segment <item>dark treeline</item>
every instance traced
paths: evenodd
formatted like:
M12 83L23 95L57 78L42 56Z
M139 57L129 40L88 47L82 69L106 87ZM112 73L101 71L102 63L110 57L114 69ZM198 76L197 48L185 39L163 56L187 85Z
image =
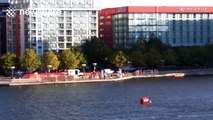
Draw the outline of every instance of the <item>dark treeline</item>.
M64 70L73 68L82 69L83 64L92 67L93 63L97 63L97 68L115 68L122 67L126 65L131 65L134 67L141 67L149 69L157 68L158 69L165 69L172 68L174 69L183 68L204 67L213 67L213 45L200 46L184 47L171 47L170 45L164 44L157 38L153 38L148 41L141 40L136 43L133 47L129 49L123 48L118 48L114 49L110 48L101 40L97 38L90 39L92 40L87 40L82 46L61 51L59 53L55 53L52 51L48 51L42 56L37 56L34 50L30 49L26 49L23 55L19 56L14 55L9 53L1 56L0 63L0 73L11 71L11 66L14 66L16 70L24 70L33 72L39 70Z
M171 47L170 45L164 44L162 43L160 39L156 38L153 38L148 41L144 41L144 40L139 41L130 49L121 48L113 49L109 48L105 45L103 41L99 40L95 38L90 41L87 41L82 47L82 51L86 56L89 64L90 63L97 62L100 66L109 67L113 67L112 61L119 51L123 51L126 58L126 64L131 63L131 65L135 66L136 67L140 67L155 68L172 66L176 68L179 67L212 67L213 65L213 45L200 46L180 47Z

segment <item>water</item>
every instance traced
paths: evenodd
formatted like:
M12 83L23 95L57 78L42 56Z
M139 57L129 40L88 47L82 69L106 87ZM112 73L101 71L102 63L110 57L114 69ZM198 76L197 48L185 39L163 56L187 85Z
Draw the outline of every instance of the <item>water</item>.
M213 120L213 76L206 76L204 77L190 77L177 79L173 78L142 79L138 79L119 82L95 83L82 83L58 85L51 85L12 87L0 87L0 120ZM140 98L145 96L152 98L152 104L146 105L140 105Z

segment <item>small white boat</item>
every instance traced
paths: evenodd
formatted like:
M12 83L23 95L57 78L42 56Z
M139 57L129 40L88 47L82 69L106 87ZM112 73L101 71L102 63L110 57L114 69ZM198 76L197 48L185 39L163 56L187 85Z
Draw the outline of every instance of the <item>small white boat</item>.
M174 73L174 77L180 78L185 76L185 73Z

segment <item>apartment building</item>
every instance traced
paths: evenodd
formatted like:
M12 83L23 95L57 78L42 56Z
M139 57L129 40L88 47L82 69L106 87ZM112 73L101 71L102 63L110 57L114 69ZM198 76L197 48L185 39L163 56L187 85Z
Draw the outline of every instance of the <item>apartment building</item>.
M22 54L26 48L31 48L35 50L38 55L43 55L47 51L51 50L55 52L59 52L61 50L68 49L74 46L78 46L84 43L86 39L89 39L93 37L98 37L98 9L94 7L94 0L62 0L64 1L58 0L10 0L10 9L6 12L9 13L7 19L7 41L8 43L7 48L9 52L14 53L18 55ZM16 14L10 14L14 12Z

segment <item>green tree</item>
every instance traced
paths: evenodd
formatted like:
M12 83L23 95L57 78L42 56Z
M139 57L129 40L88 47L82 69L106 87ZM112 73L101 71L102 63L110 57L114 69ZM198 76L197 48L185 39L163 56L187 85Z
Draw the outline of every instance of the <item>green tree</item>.
M145 55L147 48L146 50L147 44L147 42L143 40L139 40L141 41L137 41L137 43L132 47L130 51L131 51L129 55L132 62L132 65L137 66L146 66L145 56L144 53Z
M37 55L33 49L26 49L23 55L21 55L19 59L20 59L20 65L22 69L32 72L39 68L41 65L41 58L38 56Z
M169 65L173 65L177 64L177 59L176 54L173 49L168 49L162 52L162 60L166 61L165 62L165 64ZM162 64L164 64L163 62Z
M82 66L82 64L87 64L87 62L86 58L83 53L78 50L75 50L74 53L78 61L78 68L81 68Z
M122 51L118 51L114 56L112 59L112 64L116 66L117 67L123 67L125 64L127 60L123 52Z
M206 47L205 45L205 49L207 52L208 56L207 63L205 64L210 65L213 67L213 45L207 45Z
M1 68L3 72L7 72L11 70L11 66L16 66L16 62L17 64L16 60L16 56L17 55L8 53L6 54L5 54L2 56L0 62L1 60L1 65L0 63L1 67Z
M49 52L45 52L45 54L43 56L43 66L47 71L47 69L54 70L58 69L60 62L57 56L58 55L55 55L53 51L47 51ZM50 69L49 67L48 69L48 65L51 65Z
M211 57L210 57L208 52L206 48L202 46L198 46L200 47L192 47L191 49L191 53L192 59L194 64L202 65L206 65L204 64L208 63L209 59L211 59Z
M148 41L146 46L148 49L151 48L155 49L160 52L165 50L169 48L170 48L170 46L166 44L164 44L161 40L161 39L153 37L154 38L150 38L149 41Z
M193 59L191 53L190 54L190 49L189 49L186 47L179 47L176 52L177 52L178 60L178 64L181 65L191 65L193 63Z
M145 56L143 54L140 50L135 50L137 51L133 51L130 56L132 63L134 66L146 66L145 60Z
M79 62L77 59L76 54L75 56L74 52L72 52L69 48L68 50L64 50L59 53L60 67L63 69L65 69L78 68Z
M145 58L146 64L151 67L156 67L160 65L161 63L161 54L156 50L157 49L151 48L144 54Z
M82 51L86 57L87 59L89 64L91 64L95 62L99 64L97 65L105 66L108 62L107 58L108 60L112 55L112 50L106 46L106 45L103 41L98 39L99 38L92 38L91 40L87 40L85 44L82 45Z

